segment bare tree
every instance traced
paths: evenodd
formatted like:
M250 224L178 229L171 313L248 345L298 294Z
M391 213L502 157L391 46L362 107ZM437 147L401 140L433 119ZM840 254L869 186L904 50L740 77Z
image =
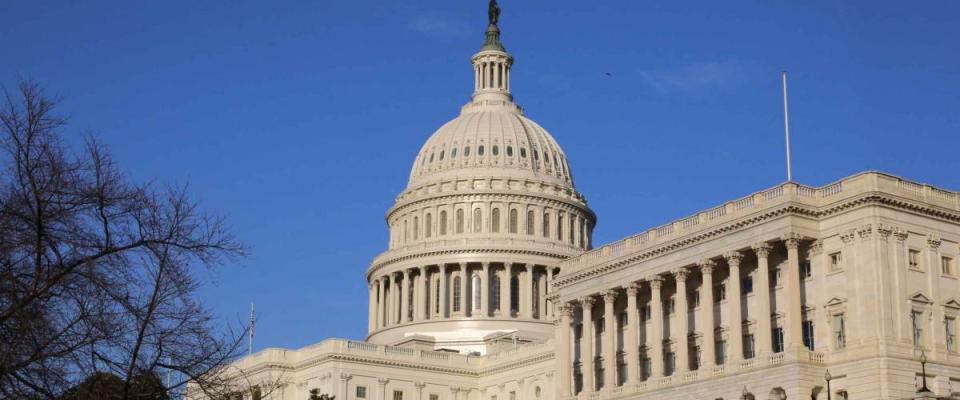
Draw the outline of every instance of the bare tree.
M102 144L89 138L81 151L71 151L60 136L66 120L54 114L55 103L35 83L21 82L15 94L7 93L0 114L0 326L0 398L58 398L69 388L96 373L111 373L124 381L121 399L134 398L136 376L161 376L168 392L182 391L188 381L213 397L227 389L224 366L241 352L245 328L218 327L211 313L195 299L197 268L213 268L245 255L245 249L226 228L222 219L205 214L189 198L185 187L156 189L150 185L130 183Z

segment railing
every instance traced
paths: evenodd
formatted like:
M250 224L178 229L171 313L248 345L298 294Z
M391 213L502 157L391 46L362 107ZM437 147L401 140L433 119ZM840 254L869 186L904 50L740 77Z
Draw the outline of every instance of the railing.
M876 172L866 172L817 188L787 182L769 189L733 200L707 210L639 233L571 258L561 263L561 279L567 275L632 254L644 249L722 224L767 208L790 202L800 203L815 207L822 206L832 203L840 196L848 198L867 192L883 192L910 198L915 198L940 206L960 211L960 194L931 186L909 181L887 174Z

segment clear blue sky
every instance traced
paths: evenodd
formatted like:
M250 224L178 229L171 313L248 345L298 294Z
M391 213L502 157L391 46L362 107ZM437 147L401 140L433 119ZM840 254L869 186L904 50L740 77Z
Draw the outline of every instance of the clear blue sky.
M0 1L0 82L10 88L20 75L37 81L63 99L60 110L70 116L72 138L91 131L104 139L133 178L167 183L188 182L204 208L227 216L239 237L253 248L252 258L207 275L201 298L225 321L245 320L250 301L256 301L259 317L256 348L305 346L328 336L362 338L366 330L367 294L363 273L370 259L385 248L388 237L383 215L404 186L416 151L435 129L456 114L473 89L469 57L479 47L486 21L486 0L288 2L102 2ZM527 114L551 131L568 154L577 184L599 216L595 242L604 243L784 181L780 70L789 69L795 180L818 186L862 170L877 169L953 189L960 189L960 1L712 1L698 2L501 0L503 41L516 58L512 87Z

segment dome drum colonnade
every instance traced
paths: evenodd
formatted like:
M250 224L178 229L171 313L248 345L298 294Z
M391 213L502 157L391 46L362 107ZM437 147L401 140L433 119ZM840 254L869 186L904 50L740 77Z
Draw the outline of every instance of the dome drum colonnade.
M596 217L574 185L567 158L552 136L542 127L525 116L510 94L510 72L513 60L500 43L498 27L492 23L487 30L485 43L472 59L475 82L472 100L461 108L460 115L439 128L424 144L414 161L407 187L385 217L390 230L389 249L377 257L368 269L369 295L368 341L380 344L398 344L411 337L433 336L434 347L471 351L484 350L481 344L490 333L507 332L532 340L547 340L553 333L553 307L547 300L551 280L559 273L558 262L590 249Z
M686 379L685 374L702 372L710 374L727 365L751 364L755 358L772 357L782 361L783 354L801 351L814 342L811 322L805 319L801 295L801 246L805 239L797 234L789 234L776 240L759 242L747 249L735 249L715 258L708 258L694 265L687 266L571 300L562 301L556 308L560 398L615 390L621 387L647 386L647 382L668 384L671 379ZM787 251L781 273L770 274L771 259L777 246ZM783 284L787 295L782 314L774 314L776 300L771 290ZM755 256L755 280L741 268L742 260L749 255ZM745 297L756 285L759 298L750 306ZM808 256L817 251L818 245L815 241L808 249ZM727 316L727 327L718 318L722 314Z

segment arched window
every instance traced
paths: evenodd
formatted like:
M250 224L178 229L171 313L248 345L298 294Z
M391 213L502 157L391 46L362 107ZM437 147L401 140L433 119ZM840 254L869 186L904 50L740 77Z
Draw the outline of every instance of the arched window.
M492 150L492 155L495 156L499 155L499 149L498 145L493 145Z
M526 148L522 147L520 149L520 154L521 158L526 158L527 156Z
M457 209L456 212L456 230L455 232L459 234L464 232L464 213L463 209Z
M582 217L579 220L579 227L580 225L579 234L579 247L584 248L585 248L585 242L586 232L585 221Z
M506 148L506 155L510 157L514 156L513 155L513 150L512 146L509 146L509 144Z
M451 158L455 159L457 155L457 148L453 148L451 151Z
M424 230L425 234L425 238L430 238L432 233L432 214L428 212L425 216L425 225Z
M470 146L466 146L464 150L464 157L469 157L470 155Z
M520 287L519 280L518 276L514 276L510 278L511 286L510 300L511 304L510 303L509 311L512 313L513 310L519 310L520 298ZM513 315L508 313L507 315Z
M478 156L483 156L484 154L484 146L482 145L481 144L478 148Z
M549 226L550 216L549 212L545 212L543 215L542 224L542 235L544 238L548 238L550 234L550 228Z
M481 210L479 208L475 208L473 212L473 218L472 222L473 226L473 232L477 233L481 232L482 224Z
M419 221L417 216L414 216L413 221L413 239L416 240L419 238Z
M472 310L481 310L481 295L482 291L481 286L481 278L478 274L474 274L472 278L471 291L472 289Z
M403 223L403 241L405 244L408 240L408 220L405 219Z
M534 222L535 224L534 218L535 214L533 210L528 210L527 214L526 223L526 234L529 235L533 235L534 233Z
M446 234L447 226L447 214L445 210L444 210L440 212L439 230L439 234L442 236Z
M452 308L453 312L460 312L461 287L461 281L459 275L453 279L453 291Z
M434 153L431 153L429 160L430 163L432 163L434 159Z
M439 161L442 161L444 159L445 151L443 150L442 149L439 155Z
M500 212L498 208L493 208L491 212L491 222L492 226L491 231L494 232L499 232L500 226Z
M539 154L538 150L534 149L533 152L535 161L539 161Z
M433 291L434 297L434 313L439 315L440 311L440 278L434 279L434 287Z
M576 232L575 227L575 216L571 214L569 217L569 221L568 240L571 245L575 243L574 233Z
M518 233L518 211L515 209L511 209L509 215L509 232L514 234Z

